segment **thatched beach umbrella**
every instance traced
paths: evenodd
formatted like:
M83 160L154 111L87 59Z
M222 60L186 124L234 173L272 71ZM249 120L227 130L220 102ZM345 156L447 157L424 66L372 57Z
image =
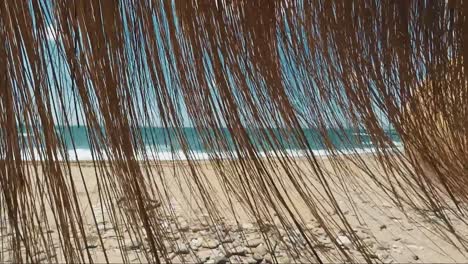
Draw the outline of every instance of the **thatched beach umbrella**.
M468 182L468 168L465 161L468 156L468 135L464 119L467 109L465 101L466 96L467 82L464 72L464 68L460 65L460 61L451 61L447 68L443 66L431 68L433 72L429 72L428 77L419 85L414 88L404 110L402 121L406 130L410 132L404 134L405 150L411 157L419 174L425 179L425 183L429 182L451 195L456 201L462 200L466 201L467 195L465 186Z
M468 11L466 1L315 1L267 0L91 1L79 0L33 1L1 1L0 7L0 208L2 235L8 259L14 262L94 262L99 249L100 261L111 262L115 256L125 263L138 250L136 261L171 262L169 249L187 256L186 238L175 233L188 227L175 224L174 197L168 186L172 184L191 209L203 211L205 217L199 228L211 228L219 236L228 229L222 214L229 210L235 218L241 214L232 203L239 202L255 224L265 242L263 251L276 252L275 233L288 238L289 244L284 250L296 260L305 251L305 262L333 260L376 262L375 248L365 243L353 228L352 220L359 220L344 210L343 202L353 207L356 202L349 198L350 187L377 190L401 210L410 206L423 218L440 211L441 204L451 207L445 196L466 202L468 92L466 88ZM440 231L442 237L460 249L466 242L444 214L444 223L428 223ZM72 162L79 156L74 129L82 126L89 148L90 162ZM373 153L363 153L353 145L352 127L358 127L371 138ZM208 174L196 160L188 131L197 134L211 168ZM398 151L388 134L389 126L399 134L412 160ZM161 162L159 154L165 151L186 159ZM229 207L223 209L215 188L227 196ZM289 154L291 144L303 154L300 162ZM23 124L28 143L24 145L16 127ZM317 229L329 238L330 251L324 247ZM317 226L310 228L303 215L309 215ZM219 242L209 240L204 246L214 250ZM118 240L117 247L109 249L108 238ZM449 58L461 58L452 70ZM427 76L428 84L421 85L421 76ZM215 255L210 262L226 261ZM141 128L152 131L146 138ZM457 202L460 213L467 207ZM248 251L236 248L238 256ZM454 218L465 221L461 213Z

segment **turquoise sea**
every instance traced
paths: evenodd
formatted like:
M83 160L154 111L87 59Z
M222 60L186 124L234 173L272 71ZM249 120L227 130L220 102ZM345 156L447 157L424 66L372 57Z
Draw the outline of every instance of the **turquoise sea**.
M209 148L203 145L202 137L214 132L207 130L200 133L194 128L182 128L177 130L173 128L151 127L141 127L139 137L144 146L143 150L138 150L141 157L145 156L150 159L167 160L187 158L187 153L194 159L205 159L214 153L227 158L235 158L233 153L236 146L227 128L221 130L227 140L222 144ZM271 129L267 131L260 129L248 129L247 134L253 146L260 155L266 155L273 154L276 149L285 149L288 155L297 156L303 155L306 150L294 140L292 132L282 129ZM330 140L327 144L332 144L341 154L373 152L375 147L369 135L358 129L347 129L343 131L332 129L326 131ZM70 160L92 160L90 139L86 127L80 126L62 127L58 126L55 130L64 143L68 151ZM309 146L316 155L329 155L319 131L314 129L302 129ZM396 147L402 146L399 137L393 130L387 130L386 134ZM26 158L33 148L26 147L28 134L20 130L21 138L23 138L23 148ZM280 142L261 140L259 135L266 132L276 135ZM178 140L178 132L182 134L186 140L186 152ZM218 144L215 142L212 146Z

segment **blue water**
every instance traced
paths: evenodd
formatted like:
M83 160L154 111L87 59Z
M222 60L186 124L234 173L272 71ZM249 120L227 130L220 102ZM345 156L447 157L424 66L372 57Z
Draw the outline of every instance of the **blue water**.
M214 142L211 148L204 146L202 138L204 136L211 138L210 135L214 131L206 130L199 133L195 128L182 128L177 130L173 128L149 127L141 127L138 139L143 142L144 148L143 152L150 158L162 160L181 159L186 159L182 146L178 140L177 131L183 135L186 140L187 151L195 156L191 157L202 159L208 158L209 154L218 153L229 153L230 156L234 150L236 145L231 137L228 129L221 130L224 135L225 142ZM279 149L286 149L289 154L296 155L306 150L303 146L296 141L291 131L283 129L270 129L266 130L258 129L250 129L246 131L249 139L256 150L260 153L267 153ZM327 144L332 144L334 148L344 153L355 152L372 152L374 148L369 135L360 130L354 129L350 129L343 131L328 129L327 133L330 140ZM55 131L63 141L70 155L69 159L89 160L92 158L90 145L90 138L86 127L72 126L68 128L64 127L56 127ZM309 146L315 154L324 155L328 154L325 142L322 141L322 137L318 131L314 129L302 129L303 132ZM397 146L401 144L398 136L393 130L386 131L390 140ZM272 134L281 141L279 142L270 142L261 139L261 133ZM110 133L118 133L118 131L114 131ZM27 135L20 131L23 136Z

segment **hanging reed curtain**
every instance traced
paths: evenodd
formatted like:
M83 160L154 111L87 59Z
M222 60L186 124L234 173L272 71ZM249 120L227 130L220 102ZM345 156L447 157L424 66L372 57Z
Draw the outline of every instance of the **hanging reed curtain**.
M156 124L173 130L166 141L181 146L182 154L188 158L183 177L193 183L192 189L202 197L202 207L209 213L211 226L222 221L215 198L210 195L210 185L196 165L183 127L188 123L200 133L201 143L210 152L209 161L214 165L225 188L241 199L260 226L277 214L283 226L299 229L314 262L324 260L315 252L315 236L306 230L300 212L290 202L289 193L285 193L275 166L281 168L310 213L326 228L340 226L358 247L366 261L373 262L369 251L352 232L352 227L336 201L327 171L322 167L322 157L316 156L303 129L312 127L328 152L336 170L349 173L340 179L345 185L356 180L346 160L363 169L369 182L375 181L396 204L434 212L442 219L441 229L458 236L442 208L452 208L452 213L463 220L468 198L468 95L466 71L468 64L468 3L461 1L318 1L313 0L243 1L202 0L150 1L3 1L0 5L0 212L11 228L16 261L36 262L35 253L41 250L62 252L67 262L92 262L80 205L69 167L75 155L69 152L57 126L66 130L76 123L87 127L102 198L113 209L123 198L135 211L112 210L112 222L142 226L148 242L147 261L158 262L166 256L159 218L170 209L163 206L148 211L162 196L164 185L157 185L151 176L159 173L147 163L156 158L147 154L140 127ZM341 131L355 127L368 134L376 148L375 161L385 172L385 178L375 177L358 151L346 156L331 141L327 132L331 128ZM286 147L281 142L287 137L304 151L308 167L326 193L322 198L305 184L310 176L297 169L296 161L285 153ZM52 235L34 230L45 230L55 224L60 238L59 249L50 248ZM396 146L385 131L391 126L403 141L404 151ZM324 207L328 206L338 212L340 221L332 221ZM343 260L354 260L346 251L339 247ZM31 136L25 142L18 131L18 126ZM229 168L223 161L227 156L236 159ZM259 150L273 152L274 156L261 156ZM259 149L255 142L266 142Z

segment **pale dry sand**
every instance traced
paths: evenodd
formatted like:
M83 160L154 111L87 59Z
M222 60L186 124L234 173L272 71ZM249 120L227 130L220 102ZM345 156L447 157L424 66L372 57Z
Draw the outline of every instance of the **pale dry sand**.
M151 174L159 188L164 189L164 195L153 199L162 202L164 207L173 209L178 219L165 221L168 230L176 221L182 231L168 235L166 246L173 262L198 262L202 259L208 263L234 262L257 263L268 263L272 259L267 255L262 255L266 245L253 218L249 214L245 204L240 202L232 193L227 193L221 186L218 172L209 162L199 161L194 163L195 168L212 187L208 192L215 197L215 205L227 225L226 232L231 238L222 238L210 228L206 216L199 193L190 190L196 185L183 175L189 171L188 162L162 162L151 165L152 170ZM457 263L468 262L467 252L461 252L439 235L433 225L428 221L440 221L434 217L423 219L413 209L407 209L406 216L396 207L368 177L358 173L352 182L342 185L337 181L341 177L351 177L349 173L332 174L331 160L323 159L322 167L330 171L328 178L337 200L356 233L375 254L375 260L390 263ZM72 164L71 173L81 205L83 218L87 224L88 240L91 245L89 249L97 263L105 262L97 234L97 228L100 230L110 262L119 263L124 261L120 253L122 248L130 262L146 262L145 255L148 246L147 242L129 238L129 231L117 235L109 220L108 209L101 203L98 191L97 180L103 180L102 175L96 177L95 168L92 163L82 163L79 168L77 164ZM317 249L325 256L337 255L328 262L338 261L337 250L293 187L281 168L274 170L279 185L283 187L282 194L288 194L290 199L287 203L297 209L296 214L303 219L309 232L322 244ZM292 241L285 235L288 231L280 227L279 234L273 233L268 238L278 244L275 254L279 256L278 261L285 263L294 262L294 257L299 262L309 262L314 261L304 250L301 240ZM317 199L316 203L321 204L320 195L323 191L308 163L303 159L294 159L303 176L308 181L303 184L311 188L312 193ZM335 230L344 247L349 254L357 257L356 261L362 261L346 235ZM8 234L2 232L3 250L0 255L0 262L7 262L12 259L8 245ZM468 229L465 223L454 218L453 224L463 239L468 239ZM329 220L338 221L338 215L323 202ZM240 248L239 254L226 254L226 245ZM91 198L91 205L89 205L81 176L81 169ZM52 261L65 262L59 250ZM94 211L98 222L98 228L93 224L91 213L91 207ZM56 237L56 228L52 224L50 233ZM44 253L40 259L45 262L50 262ZM368 156L370 167L376 164ZM291 250L297 249L297 253L288 253L287 247ZM260 200L255 197L251 197L254 204ZM232 169L231 162L222 163ZM374 167L373 172L379 172L379 167ZM241 227L234 223L236 218ZM278 221L271 223L280 226ZM359 171L354 167L353 172ZM163 180L166 185L162 187Z

